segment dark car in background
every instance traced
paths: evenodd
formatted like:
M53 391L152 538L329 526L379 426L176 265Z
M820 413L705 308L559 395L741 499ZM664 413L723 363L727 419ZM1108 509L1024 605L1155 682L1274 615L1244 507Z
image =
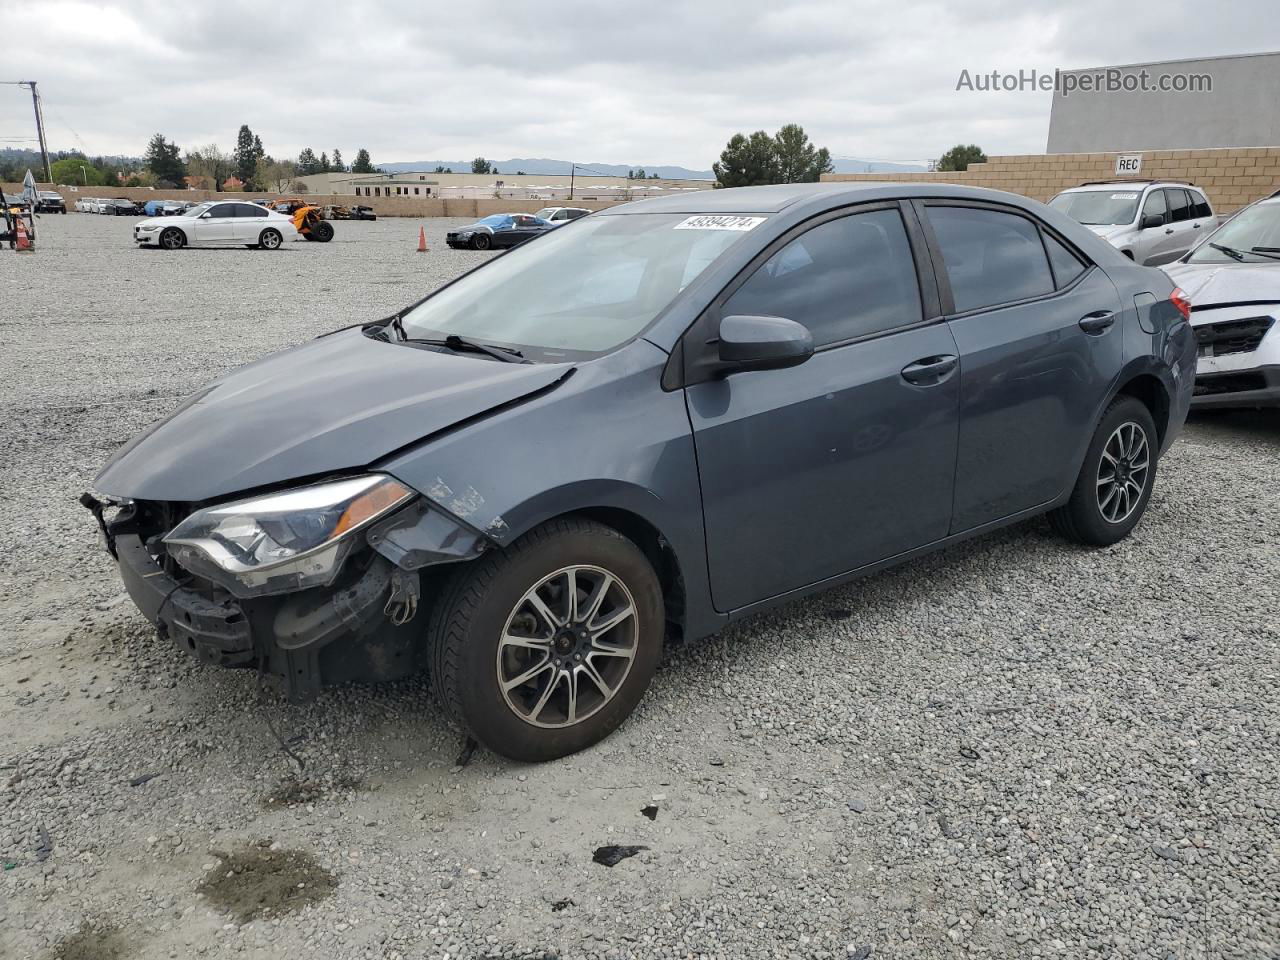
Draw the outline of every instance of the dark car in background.
M701 192L612 207L485 263L394 315L269 356L214 381L112 456L83 502L96 513L131 598L165 636L206 663L271 674L295 700L339 681L388 679L426 668L441 705L489 749L521 761L562 757L606 737L637 706L657 668L665 637L702 638L743 617L1041 513L1068 540L1101 546L1122 540L1142 518L1161 457L1178 434L1190 403L1196 352L1185 299L1163 272L1135 264L1087 228L1034 200L948 184L805 184Z
M493 248L509 248L554 229L551 223L536 216L528 214L495 214L484 218L468 226L446 234L446 243L452 248L464 248L476 250L485 250Z
M35 213L56 213L65 214L67 211L64 199L61 195L53 191L38 191L35 207Z

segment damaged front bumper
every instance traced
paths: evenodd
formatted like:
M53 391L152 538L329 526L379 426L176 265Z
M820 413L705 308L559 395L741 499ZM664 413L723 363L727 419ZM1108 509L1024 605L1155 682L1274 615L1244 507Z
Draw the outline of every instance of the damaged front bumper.
M206 665L255 669L276 680L291 701L308 700L325 687L348 681L375 682L396 679L418 672L423 664L422 621L417 618L427 568L473 559L490 546L490 540L418 498L359 532L338 576L328 585L268 596L234 596L226 587L180 567L167 552L162 529L154 529L154 517L173 513L148 503L128 503L109 519L103 516L104 503L88 496L81 500L99 517L109 552L116 558L123 583L131 599L162 636Z

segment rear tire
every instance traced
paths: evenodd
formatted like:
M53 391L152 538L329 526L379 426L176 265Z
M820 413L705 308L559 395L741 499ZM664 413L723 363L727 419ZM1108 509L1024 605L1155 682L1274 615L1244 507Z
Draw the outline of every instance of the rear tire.
M334 235L334 229L332 225L326 221L320 221L313 226L310 232L309 239L313 239L317 242L326 243L333 239Z
M644 554L635 544L608 526L568 517L532 530L503 551L493 551L460 568L443 587L428 626L430 677L437 699L451 715L488 749L516 761L539 762L567 756L601 741L622 723L643 697L660 660L665 624L661 584Z
M158 242L161 247L167 250L178 250L182 248L186 245L186 240L185 235L180 229L173 227L169 227L164 229L161 233Z
M1089 447L1071 496L1067 503L1051 512L1048 517L1056 532L1074 542L1097 546L1111 545L1128 536L1144 515L1156 478L1159 443L1154 421L1146 405L1134 397L1121 394L1113 400L1102 416Z
M261 249L268 250L276 250L281 246L283 239L281 234L276 230L272 228L267 228L261 232L258 245Z

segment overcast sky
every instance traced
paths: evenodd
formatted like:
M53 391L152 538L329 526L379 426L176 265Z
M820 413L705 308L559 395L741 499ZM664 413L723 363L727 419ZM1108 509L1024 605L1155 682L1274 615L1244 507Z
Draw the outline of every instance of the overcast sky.
M960 71L1072 68L1280 49L1275 0L1243 0L1214 4L1189 0L1073 0L1069 2L970 0L912 4L882 0L699 0L631 5L584 0L428 3L417 0L265 0L77 2L0 0L0 17L10 37L0 80L36 79L43 95L50 148L139 155L158 130L186 149L213 141L230 150L240 123L248 123L277 159L339 147L348 163L362 145L376 161L525 157L708 168L732 133L798 122L835 156L912 160L934 157L958 142L977 142L990 153L1044 152L1050 94L956 92ZM0 87L0 138L34 137L29 98L17 87Z

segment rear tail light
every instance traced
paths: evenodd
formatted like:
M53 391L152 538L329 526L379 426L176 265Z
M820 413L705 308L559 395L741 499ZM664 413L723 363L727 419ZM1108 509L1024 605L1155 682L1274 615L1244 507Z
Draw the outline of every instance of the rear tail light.
M1185 320L1189 321L1191 310L1191 304L1184 291L1179 287L1175 287L1169 298L1173 305Z

